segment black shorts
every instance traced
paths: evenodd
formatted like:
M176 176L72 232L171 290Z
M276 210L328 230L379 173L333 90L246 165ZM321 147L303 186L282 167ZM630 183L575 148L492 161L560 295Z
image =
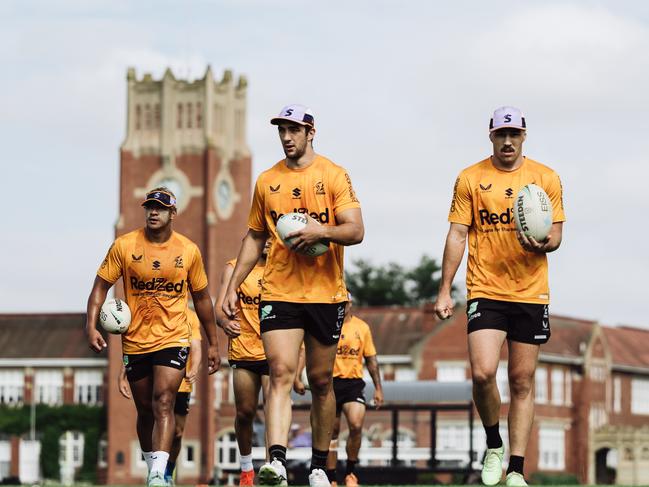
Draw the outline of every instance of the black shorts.
M508 340L532 344L545 344L551 336L549 317L549 309L547 304L539 304L501 301L484 298L478 298L467 301L468 333L482 329L494 329L506 331Z
M260 376L266 375L267 377L269 374L269 369L268 362L265 360L254 361L236 360L229 360L230 367L233 369L243 369L248 370Z
M165 366L180 370L185 369L189 352L189 347L171 347L153 352L141 354L123 354L123 361L129 382L134 382L153 374L153 366Z
M176 399L174 409L174 414L182 416L187 416L189 412L190 398L191 392L177 392Z
M334 377L333 380L333 387L336 400L336 416L339 416L342 410L343 404L351 402L355 402L366 405L366 403L364 395L365 381L359 378L353 379L349 379Z
M324 345L334 345L338 343L345 314L345 302L337 303L296 303L277 301L262 301L259 306L260 326L261 333L273 330L302 328L307 333Z

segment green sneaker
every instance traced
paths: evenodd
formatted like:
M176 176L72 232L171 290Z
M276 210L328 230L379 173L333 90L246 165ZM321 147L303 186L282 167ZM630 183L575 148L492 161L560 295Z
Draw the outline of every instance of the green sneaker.
M167 487L167 482L164 477L164 473L155 471L150 473L147 479L147 487Z
M517 472L510 472L506 477L506 486L520 487L524 486L528 486L528 485L523 476L523 475Z
M498 448L488 449L487 448L481 474L481 479L484 485L491 486L498 484L500 482L502 475L502 462L504 454L504 445ZM516 483L511 485L517 485Z

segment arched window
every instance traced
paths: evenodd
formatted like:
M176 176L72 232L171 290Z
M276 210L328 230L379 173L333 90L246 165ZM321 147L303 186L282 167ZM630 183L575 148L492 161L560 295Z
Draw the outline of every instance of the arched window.
M146 103L148 104L145 104L145 128L147 129L151 129L152 127L152 113L150 104Z
M138 103L135 108L135 129L140 131L141 127L141 107Z
M183 108L183 104L182 103L178 103L177 108L177 128L180 129L182 128Z
M196 106L196 127L200 129L200 127L201 129L203 124L202 117L202 105L199 101Z
M161 125L161 116L160 105L161 104L157 103L154 106L154 127L155 129L159 129Z

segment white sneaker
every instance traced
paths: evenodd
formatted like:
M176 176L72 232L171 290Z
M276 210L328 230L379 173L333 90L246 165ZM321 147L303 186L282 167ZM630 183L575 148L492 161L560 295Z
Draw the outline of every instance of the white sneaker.
M331 487L329 480L324 470L320 469L314 469L310 474L308 478L310 487Z
M285 487L288 486L286 469L282 463L277 460L273 460L272 462L264 464L259 470L257 476L259 481L259 485L264 485Z

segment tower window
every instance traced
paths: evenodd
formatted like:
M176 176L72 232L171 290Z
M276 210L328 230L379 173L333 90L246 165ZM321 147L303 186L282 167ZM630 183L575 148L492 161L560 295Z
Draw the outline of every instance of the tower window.
M196 127L200 129L201 127L202 129L202 105L199 101L196 106L196 112L197 110L196 117Z
M177 108L177 128L180 129L182 128L183 108L183 104L182 103L178 103Z
M188 128L192 128L193 111L193 107L192 103L187 103L187 126Z
M161 118L160 105L161 104L157 103L154 106L154 127L155 129L159 129L161 125Z
M135 129L140 131L141 127L141 107L138 103L135 108Z
M151 108L150 104L146 104L145 107L145 128L147 129L151 129L152 127L152 115Z

